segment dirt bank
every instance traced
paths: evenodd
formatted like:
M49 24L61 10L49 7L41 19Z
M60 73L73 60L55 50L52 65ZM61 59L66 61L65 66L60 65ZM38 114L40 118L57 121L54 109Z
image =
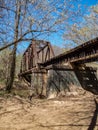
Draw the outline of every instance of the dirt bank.
M96 107L98 107L97 104L95 105L94 97L95 96L88 92L84 93L86 94L83 94L75 96L69 96L62 98L54 99L50 100L44 99L32 99L32 101L30 101L27 99L23 99L17 96L1 97L0 98L0 130L98 130L97 112Z

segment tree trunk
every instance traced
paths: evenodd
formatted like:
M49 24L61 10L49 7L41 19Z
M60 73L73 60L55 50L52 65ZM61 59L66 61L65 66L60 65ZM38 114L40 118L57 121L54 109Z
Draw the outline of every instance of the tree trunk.
M17 43L15 43L14 46L13 50L10 57L9 70L8 77L7 78L6 89L9 93L11 91L13 84L15 74L16 62L16 57ZM21 4L19 0L16 0L17 5L16 8L15 24L15 30L14 41L17 41L18 39L18 31L20 18L21 6Z

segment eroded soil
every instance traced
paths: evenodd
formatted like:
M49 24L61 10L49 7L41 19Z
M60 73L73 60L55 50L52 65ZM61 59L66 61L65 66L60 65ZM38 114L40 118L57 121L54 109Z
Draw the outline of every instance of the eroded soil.
M55 99L50 100L44 99L32 99L32 101L30 101L27 99L20 98L19 96L0 97L0 130L98 130L98 126L97 113L98 107L97 103L95 103L94 99L95 97L97 102L97 98L92 94L88 92L87 93L78 95L76 96L72 96Z

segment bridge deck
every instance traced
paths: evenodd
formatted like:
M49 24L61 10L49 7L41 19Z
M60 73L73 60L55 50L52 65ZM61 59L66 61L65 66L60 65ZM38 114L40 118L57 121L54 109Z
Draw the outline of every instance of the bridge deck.
M54 57L49 60L48 60L45 62L40 64L45 67L46 66L53 64L59 64L59 63L61 64L62 62L81 63L79 64L84 63L95 61L97 61L98 59L98 38L96 38L87 42L85 42L85 43L70 50L59 55Z

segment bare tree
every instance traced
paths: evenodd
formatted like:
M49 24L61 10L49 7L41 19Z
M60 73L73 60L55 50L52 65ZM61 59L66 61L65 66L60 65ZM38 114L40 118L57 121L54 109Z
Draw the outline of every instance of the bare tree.
M2 25L1 27L5 33L0 36L0 51L6 49L4 48L10 47L10 50L12 50L10 57L9 74L7 80L7 86L6 88L9 92L11 89L13 84L15 71L16 52L18 44L18 43L22 43L23 46L24 42L27 44L29 44L32 39L35 38L40 38L45 37L45 38L52 33L55 33L59 31L59 29L61 34L66 28L65 29L65 25L68 25L68 22L74 20L77 14L77 11L73 11L75 7L74 8L73 3L76 4L74 0L67 1L67 0L61 1L63 0L56 0L58 1L50 0L51 1L45 0L13 0L5 0L5 5L1 7L0 8L2 8L4 12L4 18L0 20L0 22ZM75 1L77 2L79 0ZM4 27L4 28L2 27L3 25Z
M15 42L14 47L12 51L10 59L9 72L7 79L6 89L9 93L11 89L13 84L15 72L16 62L16 57L17 43L16 44ZM18 32L19 28L20 17L21 9L21 4L20 0L16 0L16 8L15 23L15 30L14 37L14 41L17 41L18 40L19 30Z
M73 26L68 26L68 31L64 33L66 34L63 35L63 37L66 41L65 46L66 48L66 46L70 48L83 43L96 37L98 37L98 5L94 6L93 5L90 9L90 14L85 15L83 19L82 17L82 21L84 21L79 24L76 24L78 23L71 25Z

